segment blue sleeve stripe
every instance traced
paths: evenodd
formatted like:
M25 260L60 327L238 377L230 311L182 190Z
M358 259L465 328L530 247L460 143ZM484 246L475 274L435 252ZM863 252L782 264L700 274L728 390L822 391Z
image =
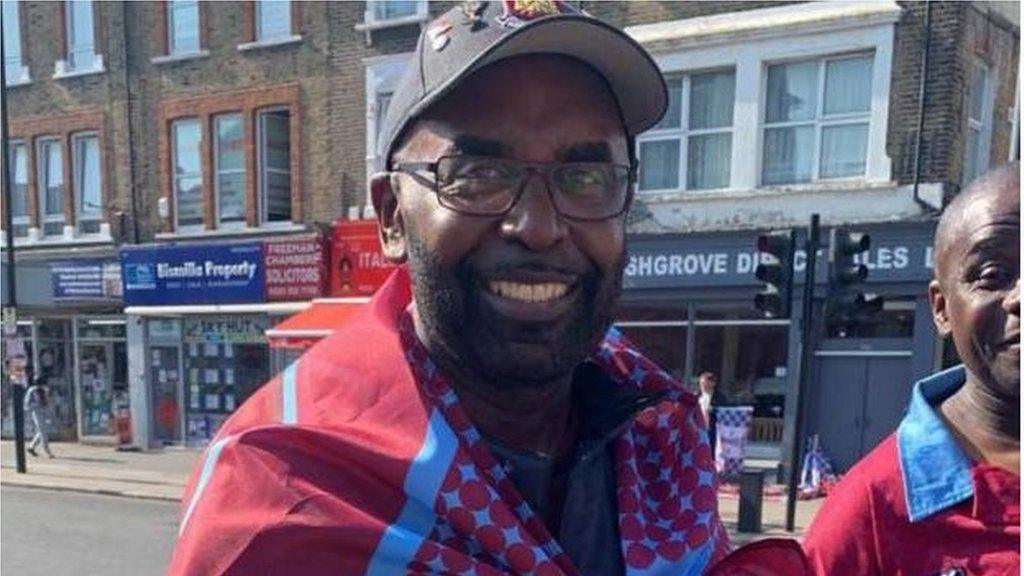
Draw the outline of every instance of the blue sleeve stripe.
M284 369L282 380L282 423L289 425L293 425L298 422L297 407L296 374L299 361L297 360Z
M233 436L228 436L217 441L210 447L205 458L200 476L196 487L182 520L179 532L179 537L183 534L189 519L212 476L214 469L222 450L226 443L234 438Z

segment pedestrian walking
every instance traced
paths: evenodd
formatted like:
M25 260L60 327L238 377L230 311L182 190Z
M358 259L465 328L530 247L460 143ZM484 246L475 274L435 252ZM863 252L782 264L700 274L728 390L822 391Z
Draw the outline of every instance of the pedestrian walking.
M24 410L30 414L35 430L35 434L27 450L32 456L37 457L36 448L40 446L49 458L54 458L48 442L46 427L49 420L49 411L48 390L46 384L45 376L41 376L27 389L24 400Z

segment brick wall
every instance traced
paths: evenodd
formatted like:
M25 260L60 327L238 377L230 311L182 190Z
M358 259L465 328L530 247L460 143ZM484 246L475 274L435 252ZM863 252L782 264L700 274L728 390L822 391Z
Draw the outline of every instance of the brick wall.
M333 195L331 147L327 144L328 104L327 35L327 4L323 2L304 2L301 8L293 11L293 32L301 33L301 42L244 50L237 47L251 40L253 11L241 2L205 2L201 4L201 46L208 54L202 57L174 62L154 62L153 58L166 55L166 41L151 31L165 25L164 5L154 2L127 3L130 19L138 24L129 30L128 43L132 55L131 68L133 102L131 123L139 137L135 139L136 182L143 241L152 239L155 233L167 230L168 223L158 219L157 200L167 193L164 161L160 151L160 137L167 132L158 112L165 102L189 99L202 103L207 96L215 100L235 94L241 99L250 90L285 85L296 86L300 121L291 131L300 139L297 157L293 157L293 182L299 182L293 212L307 222L326 222L341 208L322 199ZM255 174L249 176L250 197L254 193Z
M127 168L128 158L123 119L125 115L124 84L112 70L125 57L120 37L123 26L121 3L94 3L94 24L97 30L95 40L96 52L102 55L108 71L104 73L57 79L53 78L56 60L65 59L63 5L58 2L19 2L23 61L30 69L31 83L7 88L8 106L13 138L16 131L30 130L36 135L43 135L37 130L50 129L63 137L70 133L63 121L70 117L77 118L86 112L91 119L88 128L101 134L101 153L105 172L102 177L104 204L103 220L111 224L114 239L125 239L122 215L130 214L131 195ZM30 185L30 213L36 201ZM66 209L73 209L71 203L65 202Z
M366 59L412 51L421 28L416 24L373 31L368 44L366 33L355 28L364 18L365 2L310 2L294 10L293 31L302 35L300 42L249 50L237 49L252 37L252 8L248 3L202 3L200 37L205 57L162 63L152 60L166 54L166 8L164 2L96 2L97 46L107 65L107 73L53 80L54 61L64 58L60 48L60 3L21 2L25 60L31 70L32 84L8 90L11 119L67 115L83 110L102 110L104 121L104 157L109 173L105 179L110 214L131 213L133 188L141 242L149 241L165 224L158 218L157 201L166 191L159 136L166 131L158 112L165 102L244 92L253 89L287 85L296 87L301 115L298 175L301 185L296 213L307 223L326 223L347 213L347 208L366 204ZM1000 18L958 2L932 2L932 45L921 162L922 181L944 183L953 191L961 179L969 61L977 55L997 69L998 83L993 123L991 159L997 164L1007 156L1011 126L1006 113L1012 105L1020 32ZM924 3L906 2L896 30L887 150L893 161L893 178L900 183L912 182L917 124L918 86L923 43ZM779 5L771 2L586 2L583 9L620 26L686 18ZM443 13L453 2L431 2L431 15ZM111 216L116 235L121 219Z

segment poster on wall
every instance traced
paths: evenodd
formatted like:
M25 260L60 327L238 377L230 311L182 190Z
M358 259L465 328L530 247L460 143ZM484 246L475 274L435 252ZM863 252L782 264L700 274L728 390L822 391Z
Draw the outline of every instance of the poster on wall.
M264 243L264 256L266 301L285 301L308 300L323 296L326 283L326 259L324 253L324 244L322 235L308 238L268 241Z
M263 245L258 243L215 245L176 245L163 247L123 248L120 253L125 305L143 305L262 302L264 297L264 272Z
M337 221L333 228L329 276L330 280L330 295L337 297L367 296L373 294L387 279L396 267L386 259L381 249L376 220Z

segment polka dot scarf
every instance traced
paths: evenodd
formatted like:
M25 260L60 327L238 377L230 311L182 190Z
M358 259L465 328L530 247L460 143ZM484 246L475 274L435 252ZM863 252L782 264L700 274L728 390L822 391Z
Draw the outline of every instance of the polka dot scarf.
M638 353L615 329L609 331L592 360L618 383L646 392L667 391L662 401L640 412L615 443L619 529L627 575L700 574L727 552L727 537L717 515L715 475L707 434L699 424L696 398L678 388L669 375ZM436 523L407 566L409 574L501 575L571 575L579 573L547 528L521 496L462 409L455 394L415 335L409 311L400 322L401 341L413 374L426 399L440 411L458 439L458 447L435 502Z

